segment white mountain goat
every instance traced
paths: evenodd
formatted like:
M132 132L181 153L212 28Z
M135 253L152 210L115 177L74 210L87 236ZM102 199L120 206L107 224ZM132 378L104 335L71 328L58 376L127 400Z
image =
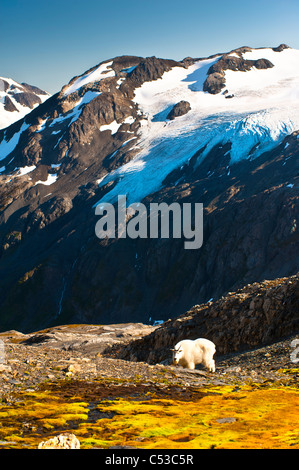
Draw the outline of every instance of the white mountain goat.
M189 369L195 369L196 364L202 364L207 367L210 372L215 372L215 362L213 359L213 355L215 354L216 350L215 344L211 341L203 338L198 338L200 339L190 340L188 339L178 342L172 350L173 352L173 364L177 364Z

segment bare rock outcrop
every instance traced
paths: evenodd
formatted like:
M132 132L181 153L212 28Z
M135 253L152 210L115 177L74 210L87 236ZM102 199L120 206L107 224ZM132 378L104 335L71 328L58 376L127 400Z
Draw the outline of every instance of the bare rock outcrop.
M212 94L218 94L225 86L225 70L240 71L245 72L250 70L254 67L258 69L265 69L275 67L269 60L264 58L256 60L247 60L242 57L240 48L239 50L233 51L234 55L230 55L231 53L223 55L218 61L209 68L208 72L208 76L203 85L203 90ZM235 54L239 54L238 58Z
M181 100L183 101L181 101L174 105L172 109L167 116L167 119L172 120L173 120L177 117L183 116L184 115L188 113L191 109L190 103L187 101Z

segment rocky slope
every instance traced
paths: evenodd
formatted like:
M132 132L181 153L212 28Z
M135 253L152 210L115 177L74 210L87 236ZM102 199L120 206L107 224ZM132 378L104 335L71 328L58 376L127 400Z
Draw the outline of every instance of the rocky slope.
M26 83L19 83L9 78L0 77L0 129L7 127L16 121L22 118L38 105L50 97L50 94L42 90L35 86L30 85Z
M299 332L299 274L292 277L248 285L236 292L230 292L219 300L195 306L185 314L169 320L145 337L131 341L125 346L112 345L105 351L109 355L128 360L146 361L152 364L164 361L168 364L171 359L170 351L176 343L183 339L193 339L204 337L211 340L216 344L217 357L259 347L273 343L294 334Z
M116 357L115 349L125 350L131 341L144 345L144 354L156 331L157 351L161 352L159 345L160 330L141 324L117 324L99 327L95 325L65 325L25 335L14 330L1 333L0 338L4 343L5 354L4 361L0 363L0 372L1 398L3 402L9 403L20 389L37 390L41 387L45 390L49 390L53 387L61 387L76 397L76 388L89 390L94 379L103 381L103 388L93 392L98 400L107 396L120 397L125 389L125 394L140 391L153 390L175 398L179 392L188 394L188 386L195 387L206 385L218 386L232 384L237 380L244 385L249 379L259 383L269 380L273 383L286 380L291 383L295 382L298 370L291 359L291 354L294 350L291 345L296 336L292 335L280 341L261 347L237 353L224 354L219 351L216 355L216 373L208 373L200 364L194 371L171 365L169 349L164 356L164 362L151 364L135 359L130 361ZM294 376L288 374L290 369L294 369ZM181 329L177 328L177 338L181 333Z
M0 132L1 175L0 180L0 257L0 308L1 330L14 328L26 332L64 323L92 323L147 322L171 318L211 298L217 299L227 292L255 282L298 273L298 150L297 103L293 93L297 85L296 66L299 53L283 45L273 49L242 48L205 59L187 58L181 61L125 56L105 61L73 79L59 92L37 107L23 119ZM120 239L100 240L95 236L95 207L101 200L114 201L118 194L127 194L128 202L142 200L147 207L152 202L202 202L204 206L204 243L200 250L184 250L184 239ZM216 88L210 88L210 77L215 81L222 78Z

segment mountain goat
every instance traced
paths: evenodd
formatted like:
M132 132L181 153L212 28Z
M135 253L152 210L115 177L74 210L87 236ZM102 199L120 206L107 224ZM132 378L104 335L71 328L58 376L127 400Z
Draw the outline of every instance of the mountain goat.
M215 372L215 362L213 359L213 355L215 354L216 350L215 344L209 340L203 338L199 338L194 340L183 340L177 343L172 351L173 351L173 364L177 364L190 369L195 369L195 365L202 363L211 372Z

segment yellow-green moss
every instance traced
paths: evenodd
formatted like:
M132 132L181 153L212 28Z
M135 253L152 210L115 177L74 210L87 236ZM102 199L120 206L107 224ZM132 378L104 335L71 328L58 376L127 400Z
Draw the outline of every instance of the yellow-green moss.
M40 441L64 431L74 432L81 443L81 448L101 447L106 448L117 445L127 445L142 448L160 449L201 448L299 448L298 424L299 412L299 391L295 388L270 384L248 384L241 386L222 386L206 387L199 390L192 400L185 401L181 399L163 398L148 395L138 399L129 397L101 401L97 406L97 411L106 417L95 421L88 420L88 404L80 399L80 394L69 399L58 397L57 392L19 392L17 402L0 405L0 440L7 441L7 447L37 447ZM223 422L223 418L230 418L227 422ZM91 403L94 411L96 403Z
M292 375L299 375L299 368L290 368L292 369L288 368L290 369L279 369L278 372L283 374Z
M0 440L15 441L27 445L33 443L34 448L40 440L37 431L41 429L44 431L51 431L61 427L65 427L71 422L85 421L88 417L88 411L87 404L79 401L75 402L67 402L60 400L60 398L48 392L23 393L18 394L18 401L12 405L0 405ZM27 430L34 429L31 433Z
M103 419L89 426L87 431L84 423L79 425L77 432L83 447L89 447L88 437L85 441L85 435L92 432L94 436L100 436L103 447L108 447L112 445L127 445L144 448L240 448L272 448L299 447L298 426L299 408L299 393L294 390L290 391L282 389L250 390L246 388L237 392L228 391L215 395L208 394L199 400L187 402L161 399L141 402L121 399L117 401L101 403L99 407L101 411L117 413L112 419ZM232 422L220 422L224 418L233 418Z

